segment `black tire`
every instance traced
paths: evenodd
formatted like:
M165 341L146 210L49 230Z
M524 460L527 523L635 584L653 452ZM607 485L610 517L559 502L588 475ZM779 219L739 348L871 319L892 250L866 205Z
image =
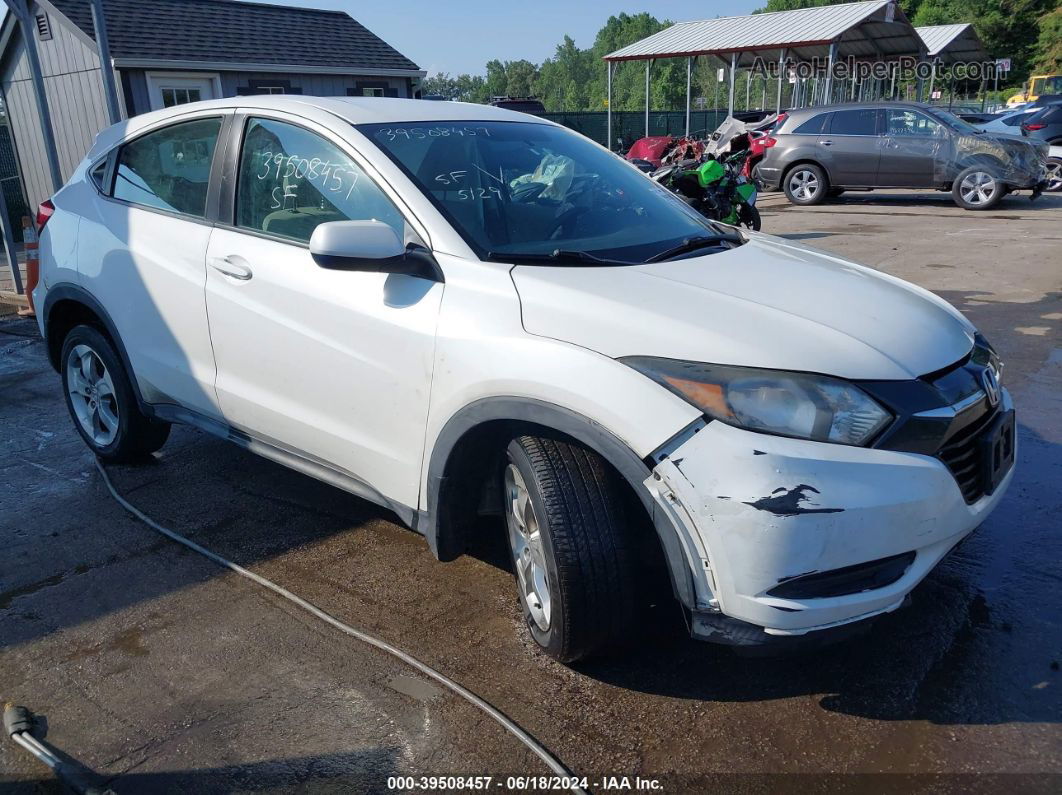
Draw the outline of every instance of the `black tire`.
M141 412L127 373L110 340L94 327L80 324L69 332L63 342L60 365L64 397L75 428L96 456L107 463L124 463L141 459L161 448L170 433L170 424L151 419ZM78 385L85 382L84 368L77 368L72 361L85 362L86 350L96 357L89 357L88 368L106 382L106 387L93 387L87 396ZM101 430L97 436L91 436L84 423ZM105 414L118 426L112 430L102 418ZM87 421L79 416L79 411L91 414ZM86 395L84 400L74 395ZM75 384L78 377L84 380Z
M793 167L786 173L782 184L786 196L791 203L801 206L810 206L820 204L828 195L830 188L828 179L823 169L818 165L811 163L802 163Z
M984 164L977 164L966 168L957 175L952 187L953 200L961 208L974 211L990 210L996 206L1007 193L1007 187L1001 180L995 167Z
M738 209L739 225L754 231L760 231L762 223L761 216L758 210L755 206L746 204L741 204Z
M548 627L543 628L534 617L519 572L516 577L521 607L533 639L549 656L568 664L615 644L632 629L635 619L635 569L627 526L623 496L616 475L597 454L577 444L552 438L522 436L507 445L503 492L510 552L515 571L520 565L519 554L513 543L513 516L518 497L511 487L509 470L514 467L521 475L538 527L547 580L549 611Z

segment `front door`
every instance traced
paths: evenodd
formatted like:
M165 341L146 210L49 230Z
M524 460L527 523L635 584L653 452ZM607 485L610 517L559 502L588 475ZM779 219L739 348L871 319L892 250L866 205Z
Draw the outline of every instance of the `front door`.
M951 158L950 143L942 124L915 110L893 108L885 110L886 118L886 133L882 140L878 184L884 187L906 187L927 188L935 186L934 174L938 172Z
M832 113L828 131L818 139L818 146L823 152L822 161L827 164L831 183L838 186L871 187L876 185L880 156L879 123L880 110L870 109L839 110Z
M417 504L437 319L444 285L408 276L321 269L306 247L315 226L329 221L377 219L391 225L403 240L414 236L401 212L357 162L328 136L274 117L246 119L236 181L233 223L214 229L208 249L207 305L217 370L216 391L225 420L253 437L328 466L369 485L389 499L410 507Z
M192 102L217 98L216 88L218 79L217 75L191 75L179 73L148 72L146 76L152 111Z

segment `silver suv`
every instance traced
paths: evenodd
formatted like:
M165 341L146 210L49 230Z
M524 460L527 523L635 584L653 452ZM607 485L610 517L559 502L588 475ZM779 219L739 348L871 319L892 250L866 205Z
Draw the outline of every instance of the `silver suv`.
M756 173L767 189L783 189L791 203L810 206L849 189L900 188L932 188L952 192L955 202L966 210L986 210L996 205L1008 192L1031 188L1035 199L1045 187L1047 147L1018 137L984 132L946 111L922 104L890 102L825 106L790 111L780 126L772 132L764 158Z

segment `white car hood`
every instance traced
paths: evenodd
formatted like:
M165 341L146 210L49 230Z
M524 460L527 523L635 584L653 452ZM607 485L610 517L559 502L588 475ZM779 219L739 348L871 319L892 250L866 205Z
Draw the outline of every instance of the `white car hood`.
M776 237L753 233L748 243L728 251L687 259L625 267L584 267L516 266L511 273L521 301L523 322L526 332L576 344L612 357L643 355L712 363L822 373L850 379L891 380L915 378L953 364L971 351L974 327L948 303L928 291L882 273Z

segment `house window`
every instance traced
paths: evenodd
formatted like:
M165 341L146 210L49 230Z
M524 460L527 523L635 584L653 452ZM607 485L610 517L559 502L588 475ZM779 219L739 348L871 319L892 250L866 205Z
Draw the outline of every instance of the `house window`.
M177 105L201 101L201 89L195 88L167 87L162 87L161 91L163 106L167 108Z
M254 93L260 95L281 95L286 93L284 86L258 86L254 89Z
M249 79L247 86L238 86L235 93L239 96L268 95L302 94L302 88L291 86L291 79L267 78L265 79Z
M50 22L47 14L37 14L35 17L36 26L39 40L43 41L52 40L52 32L50 26Z
M362 89L362 96L380 97L384 96L384 88L369 87Z

